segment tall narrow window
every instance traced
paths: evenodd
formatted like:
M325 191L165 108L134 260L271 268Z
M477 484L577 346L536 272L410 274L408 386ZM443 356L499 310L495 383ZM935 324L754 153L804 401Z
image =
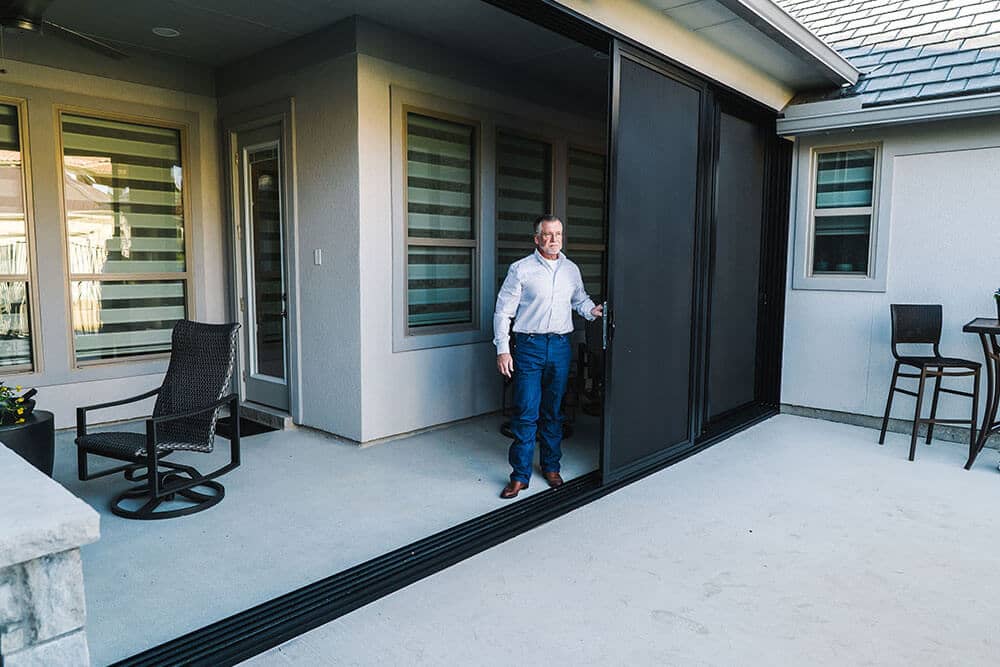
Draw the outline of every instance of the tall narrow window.
M571 147L568 151L567 176L567 252L580 268L586 290L595 301L601 301L604 293L604 261L606 250L605 189L605 157L600 154Z
M415 112L406 112L406 235L407 317L408 329L415 332L432 330L470 328L476 321L479 247L477 223L478 218L477 157L475 148L478 131L476 125L433 117Z
M75 358L80 363L169 352L173 323L185 317L188 271L186 256L181 133L176 129L69 114L62 114L63 178L68 243Z
M20 136L19 110L17 106L0 104L0 367L7 371L31 370L33 366L30 311L29 306L29 253L27 229L25 181Z
M497 133L496 152L497 175L496 218L497 260L496 272L497 288L502 284L511 263L533 252L533 222L538 216L552 212L552 150L550 144L501 131Z
M848 150L822 151L815 152L812 251L810 266L812 275L833 274L865 276L869 274L873 227L875 169L878 155L875 146Z

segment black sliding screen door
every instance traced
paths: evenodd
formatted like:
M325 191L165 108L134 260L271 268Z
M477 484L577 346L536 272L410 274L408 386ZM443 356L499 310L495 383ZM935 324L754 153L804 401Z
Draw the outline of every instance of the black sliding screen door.
M695 304L701 188L699 174L706 153L700 139L705 119L706 90L702 84L649 59L616 45L613 53L609 225L609 289L611 308L611 343L609 347L602 475L605 483L692 447L694 431Z
M666 64L654 57L618 43L613 47L609 160L609 333L601 472L604 483L682 456L776 412L779 401L790 159L790 146L776 135L774 112L728 90Z
M759 316L761 296L764 292L761 273L762 228L767 141L766 130L759 121L738 108L722 103L716 116L717 133L713 216L711 221L709 285L707 305L707 376L704 415L707 429L739 417L742 411L755 405L759 394L758 349L760 345Z

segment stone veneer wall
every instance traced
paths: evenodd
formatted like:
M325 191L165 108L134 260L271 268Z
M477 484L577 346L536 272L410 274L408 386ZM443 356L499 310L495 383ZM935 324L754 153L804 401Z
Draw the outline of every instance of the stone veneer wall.
M85 603L80 546L96 540L99 535L99 518L95 511L5 447L0 445L0 594L0 667L84 667L89 665L89 654L85 630Z

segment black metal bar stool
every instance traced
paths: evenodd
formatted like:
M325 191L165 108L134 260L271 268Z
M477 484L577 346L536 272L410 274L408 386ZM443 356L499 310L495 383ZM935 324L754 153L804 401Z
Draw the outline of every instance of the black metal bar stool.
M914 461L919 428L921 424L928 424L926 442L930 445L935 424L968 424L970 428L970 449L976 446L976 426L979 397L979 381L981 366L980 362L942 356L939 347L942 329L943 310L940 304L923 305L919 304L891 304L892 336L891 345L895 363L878 444L884 444L894 393L898 392L917 398L911 437L909 460ZM942 392L972 398L971 418L967 420L936 419L939 396ZM973 377L973 389L972 393L941 387L943 378ZM901 355L896 347L901 344L932 345L932 356ZM922 402L926 381L934 378L934 389L929 419L921 419ZM917 392L896 387L899 377L919 379ZM901 366L919 369L919 373L900 372Z

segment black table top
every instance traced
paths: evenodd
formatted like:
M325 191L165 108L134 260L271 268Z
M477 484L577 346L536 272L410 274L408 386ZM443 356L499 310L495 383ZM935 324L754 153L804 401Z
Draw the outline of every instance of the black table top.
M0 425L0 431L12 430L25 427L34 424L49 421L53 421L54 416L52 412L46 410L34 409L24 423L20 424L12 424Z
M993 318L976 318L966 324L963 328L963 332L993 334L1000 334L1000 320Z

